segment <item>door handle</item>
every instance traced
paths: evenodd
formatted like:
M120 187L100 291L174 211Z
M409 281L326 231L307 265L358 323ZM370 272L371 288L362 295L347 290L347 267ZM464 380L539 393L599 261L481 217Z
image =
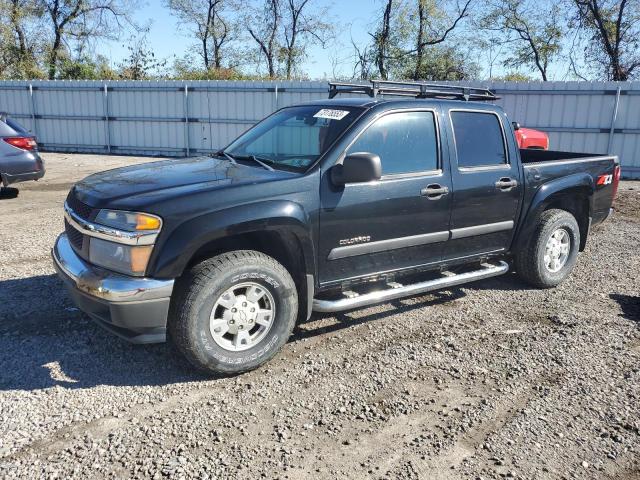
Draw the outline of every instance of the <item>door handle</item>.
M503 177L495 183L495 187L501 191L507 192L511 190L516 187L517 187L518 183L515 179L512 179L508 177Z
M444 187L439 184L431 184L424 188L420 192L421 196L426 196L430 200L437 200L441 198L449 193L449 189L446 185Z

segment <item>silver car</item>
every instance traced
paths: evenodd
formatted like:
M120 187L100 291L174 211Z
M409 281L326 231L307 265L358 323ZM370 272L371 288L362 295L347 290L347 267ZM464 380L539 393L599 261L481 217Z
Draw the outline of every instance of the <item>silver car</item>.
M0 178L2 186L6 187L11 184L18 182L30 180L37 180L43 177L45 173L44 163L38 152L38 147L35 136L5 113L0 113Z

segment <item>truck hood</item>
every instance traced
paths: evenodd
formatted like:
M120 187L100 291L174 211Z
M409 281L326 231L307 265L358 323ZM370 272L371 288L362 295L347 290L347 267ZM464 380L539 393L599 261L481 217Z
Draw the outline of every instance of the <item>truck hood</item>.
M294 174L280 170L269 171L261 167L242 163L234 164L226 160L209 157L195 157L191 158L166 160L129 166L106 171L91 175L76 184L73 189L77 199L86 204L95 208L100 208L117 203L122 199L132 199L136 197L153 197L156 201L159 197L179 195L181 191L209 190L247 184L254 184L284 178L289 178Z

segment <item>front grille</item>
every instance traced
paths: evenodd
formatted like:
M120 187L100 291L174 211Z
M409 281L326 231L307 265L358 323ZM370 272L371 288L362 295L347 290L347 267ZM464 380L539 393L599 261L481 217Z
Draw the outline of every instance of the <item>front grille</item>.
M83 241L84 237L82 233L69 224L65 218L64 225L65 223L65 231L69 240L72 245L76 250L81 251L83 247Z
M93 208L78 200L74 194L73 189L68 195L66 200L67 204L75 214L82 218L86 220L90 220L93 210Z

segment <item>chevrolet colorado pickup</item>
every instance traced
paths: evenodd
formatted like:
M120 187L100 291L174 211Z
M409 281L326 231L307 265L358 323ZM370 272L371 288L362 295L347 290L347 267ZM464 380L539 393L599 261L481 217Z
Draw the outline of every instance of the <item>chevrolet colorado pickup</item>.
M210 372L236 373L255 368L273 357L290 335L297 320L309 319L312 311L329 312L347 310L503 274L512 268L529 284L546 289L566 280L585 246L591 227L608 218L621 174L617 157L517 148L513 127L500 107L487 102L496 98L489 90L413 83L375 82L371 85L329 84L329 99L281 108L211 157L175 159L125 167L88 176L71 188L64 206L65 232L58 237L52 252L54 263L78 307L111 331L137 343L172 341L193 365Z

